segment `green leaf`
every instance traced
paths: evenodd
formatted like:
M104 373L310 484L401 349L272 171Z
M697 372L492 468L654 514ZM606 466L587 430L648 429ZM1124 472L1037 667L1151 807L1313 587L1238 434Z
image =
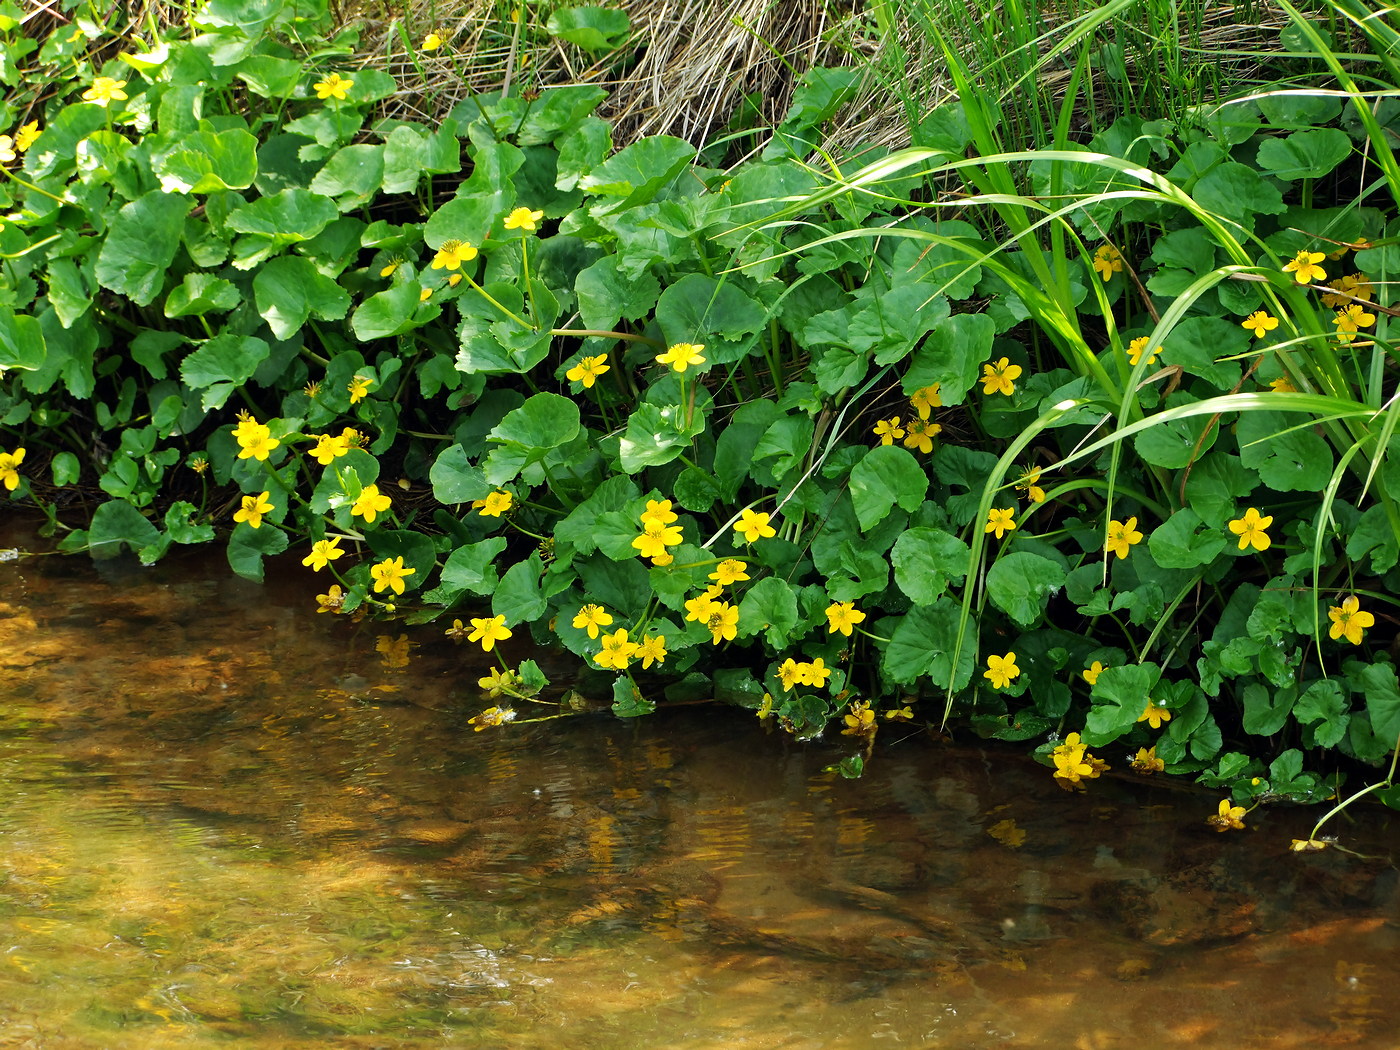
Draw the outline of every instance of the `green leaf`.
M309 260L298 256L282 256L268 261L253 278L253 286L258 310L279 340L287 340L300 330L312 315L325 320L337 320L344 317L350 306L350 297L334 280L319 272Z
M684 341L705 346L704 355L710 364L724 364L738 361L746 355L755 342L754 335L767 324L767 312L732 282L697 274L688 274L668 287L660 296L655 309L656 320L670 346Z
M1181 509L1149 535L1148 544L1153 560L1163 568L1189 569L1208 564L1225 549L1227 538L1217 527L1200 528L1204 523L1195 512L1189 509Z
M609 51L618 49L626 42L630 29L630 22L624 10L592 6L564 7L555 10L550 16L546 24L547 32L556 37L590 51Z
M458 504L484 498L490 488L480 468L472 464L468 455L461 444L454 443L443 450L434 461L429 474L435 499L444 504Z
M1285 181L1325 176L1350 155L1352 148L1351 141L1345 132L1334 128L1295 132L1283 138L1268 138L1261 143L1257 155L1257 162L1263 173Z
M991 356L995 325L991 317L983 313L963 313L950 316L936 325L915 353L903 383L906 393L936 383L940 383L940 395L945 405L959 404L965 395L975 384L980 373L981 364Z
M1360 668L1359 673L1348 675L1358 682L1360 692L1365 696L1367 710L1375 737L1390 749L1395 748L1400 740L1400 692L1395 669L1389 664L1373 663Z
M904 685L912 684L922 677L928 677L940 690L948 687L953 668L950 655L957 646L961 605L944 597L932 606L918 607L899 619L882 657L882 672L889 681ZM952 687L956 690L966 688L971 680L975 665L974 645L968 643L976 637L976 621L969 623Z
M903 532L896 541L890 555L896 583L906 596L917 605L931 605L942 595L950 583L964 579L969 556L969 547L960 539L938 528L916 527Z
M1221 216L1248 218L1249 213L1278 214L1286 210L1281 191L1264 180L1256 171L1244 164L1228 161L1215 167L1200 179L1195 188L1194 196L1198 204Z
M198 508L186 501L177 501L167 509L164 519L166 530L173 542L184 544L198 544L212 541L214 537L214 527L207 523L197 523L193 520L198 514Z
M218 312L226 312L235 308L241 301L241 296L236 286L230 282L207 273L195 272L186 275L181 285L171 290L165 301L164 315L170 318Z
M1254 735L1270 736L1279 731L1287 721L1291 712L1296 690L1292 688L1281 689L1275 692L1263 684L1255 682L1246 685L1242 692L1243 710L1242 724L1245 731Z
M1323 747L1334 747L1345 737L1348 726L1348 706L1339 683L1331 679L1323 679L1312 683L1293 707L1294 718L1300 723L1311 728L1314 744Z
M655 703L643 697L631 678L625 675L620 675L614 680L613 689L614 700L611 708L614 714L621 718L632 718L652 714L655 709Z
M124 500L111 500L98 507L93 513L88 531L88 548L94 560L105 560L119 556L124 546L137 553L160 540L160 531L134 507Z
M379 189L383 178L384 149L382 145L357 144L340 148L312 180L310 187L312 192L336 199L337 206L341 212L349 211L368 202Z
M441 312L440 306L432 301L422 302L419 297L420 286L415 281L405 281L369 297L356 308L351 320L351 327L357 338L364 342L390 338L414 330L437 318Z
M553 393L542 392L527 399L524 403L507 413L501 421L487 436L488 440L514 445L531 452L542 453L571 441L578 433L580 422L580 410L573 400Z
M598 195L620 198L628 205L636 205L652 200L661 188L673 181L696 157L696 149L682 139L664 135L646 136L625 147L581 177L578 184L584 191Z
M1100 746L1111 742L1130 730L1149 702L1152 690L1160 679L1161 669L1155 664L1144 663L1110 667L1101 672L1092 690L1094 704L1086 718L1086 727L1082 735L1085 742L1092 746Z
M619 445L619 463L627 474L634 474L648 466L658 466L676 459L691 445L694 437L703 428L704 415L698 411L687 428L685 419L687 412L685 406L642 404L629 417L627 427Z
M987 593L992 603L1005 612L1022 627L1029 627L1036 623L1044 614L1049 598L1064 585L1066 574L1064 567L1049 559L1029 552L1015 552L999 557L987 575Z
M1188 373L1202 377L1218 387L1229 389L1238 383L1240 372L1239 362L1216 359L1233 355L1243 355L1250 349L1251 336L1240 324L1217 317L1189 317L1176 326L1169 334L1163 344L1162 360L1180 366Z
M0 372L6 369L34 371L44 366L47 355L46 343L39 321L28 314L17 314L8 307L0 307Z
M1281 413L1267 412L1242 413L1236 429L1242 464L1257 471L1262 482L1276 491L1318 492L1325 487L1333 469L1334 457L1329 443L1309 428L1290 429L1298 423L1297 417Z
M123 207L110 220L107 236L98 255L95 273L101 286L128 298L137 306L148 306L161 290L180 243L184 228L184 219L193 204L188 198L153 190Z
M767 641L775 650L782 651L792 642L791 631L800 622L795 592L787 582L776 577L768 576L754 583L745 593L740 603L738 629L741 637L747 637L763 631Z
M215 337L185 358L180 367L181 378L188 386L198 389L220 382L239 384L246 382L269 355L272 350L266 342L255 337L224 334Z
M222 132L200 131L181 137L181 147L168 154L154 166L164 193L207 194L223 190L242 190L252 185L257 173L257 139L245 130L234 128Z
M548 607L539 582L544 568L538 554L532 554L529 558L514 565L504 574L492 597L492 611L494 615L504 615L507 626L532 621L542 616Z
M585 328L610 331L621 317L634 322L649 313L656 307L660 288L659 282L649 271L635 278L621 274L618 256L608 255L598 260L586 269L578 273L575 283L579 309Z
M460 593L469 592L480 595L491 595L496 588L499 577L495 565L496 558L506 546L506 538L495 536L478 542L458 547L448 557L441 570L441 587Z
M483 195L463 195L447 201L435 211L424 229L425 239L429 246L435 248L452 239L479 245L486 239L492 228L509 209L515 197L501 191Z
M230 566L237 575L256 582L262 582L264 578L263 557L281 554L287 549L289 542L287 534L273 526L265 524L256 529L252 528L246 523L240 522L235 528L228 542L227 555Z
M861 529L866 533L884 519L895 505L912 514L922 504L929 482L927 474L910 452L897 446L875 446L852 469L850 477L850 493Z
M338 218L338 211L332 199L298 187L286 189L241 206L228 213L223 223L230 230L265 238L277 246L309 241Z

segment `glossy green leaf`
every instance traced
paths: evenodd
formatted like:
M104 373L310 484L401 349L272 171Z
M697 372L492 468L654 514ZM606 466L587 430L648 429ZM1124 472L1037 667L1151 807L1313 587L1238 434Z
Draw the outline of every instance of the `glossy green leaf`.
M219 132L199 131L181 138L181 147L166 155L155 167L164 193L207 194L226 189L244 189L252 185L257 172L257 139L245 130L235 128Z
M1224 550L1228 536L1217 526L1205 526L1201 519L1192 509L1182 509L1174 513L1167 521L1151 532L1148 541L1148 550L1157 564L1164 568L1190 569L1209 564Z
M1047 558L1028 552L1014 552L999 557L987 574L987 593L990 601L1023 627L1031 627L1043 617L1049 599L1063 587L1067 573L1061 565Z
M44 366L47 354L46 342L39 322L34 317L16 313L7 307L0 307L0 370L11 369L26 371L34 371Z
M890 555L896 583L904 594L917 605L931 605L945 592L950 583L960 581L965 577L970 548L960 539L940 529L923 527L916 527L903 532L895 542Z
M961 605L944 597L932 606L915 608L898 620L881 659L881 671L889 681L908 686L923 678L929 678L938 689L947 688L953 669L951 654L957 650L958 628L961 612ZM974 647L965 643L961 649L953 689L965 689L971 681L974 668ZM974 623L969 625L969 637L975 637L976 632Z
M851 498L862 530L867 532L881 522L896 505L911 513L922 504L929 482L927 473L911 453L900 447L891 445L872 448L852 469L850 479Z
M540 579L543 567L538 555L533 554L528 558L515 564L503 575L492 596L492 611L494 615L504 615L506 624L511 625L532 621L542 616L548 605L540 586Z
M179 317L231 311L242 301L238 289L230 282L207 273L195 272L186 275L182 283L173 289L166 298L163 311L166 317Z
M122 207L109 221L108 233L99 252L95 272L101 286L127 297L137 306L149 305L163 288L171 264L180 245L185 217L194 203L188 198L159 191L152 191Z
M545 27L551 35L589 51L612 51L624 46L630 31L630 22L625 11L615 8L588 5L557 8L549 17Z
M790 583L770 575L751 585L740 602L738 630L742 638L762 633L770 646L780 652L790 644L792 630L800 622L796 598Z
M253 280L257 308L277 338L283 340L291 338L313 315L324 320L335 320L344 317L350 306L350 297L335 281L319 272L309 260L298 256L282 256L271 260L261 267Z
M441 307L433 301L421 302L418 283L410 281L397 284L366 299L355 309L351 321L351 329L362 343L401 335L420 327L437 318L441 312Z

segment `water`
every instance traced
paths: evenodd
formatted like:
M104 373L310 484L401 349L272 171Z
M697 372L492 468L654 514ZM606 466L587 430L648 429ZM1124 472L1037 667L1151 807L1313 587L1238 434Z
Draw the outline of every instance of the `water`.
M488 667L477 647L454 647L439 628L353 622L313 612L325 579L288 571L264 589L230 577L217 563L171 560L151 570L47 557L0 564L0 1048L296 1047L860 1050L867 1048L1396 1047L1400 932L1393 814L1371 807L1340 830L1359 856L1289 853L1314 811L1257 810L1246 833L1216 834L1203 824L1219 797L1119 774L1126 761L1080 796L1058 790L1048 770L1013 754L940 741L915 726L885 727L865 778L850 783L823 771L850 749L840 738L803 744L760 728L750 714L702 705L628 724L603 713L472 733L465 720L488 705L474 684ZM13 532L1 546L38 543Z

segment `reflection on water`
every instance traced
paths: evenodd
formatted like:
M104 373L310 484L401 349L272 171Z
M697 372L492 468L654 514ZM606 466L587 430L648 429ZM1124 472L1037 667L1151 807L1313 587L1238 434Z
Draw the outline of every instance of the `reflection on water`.
M296 575L262 589L190 562L141 569L43 557L0 567L0 1047L264 1047L703 1048L1062 1048L1395 1046L1400 893L1390 858L1392 814L1370 808L1347 842L1377 859L1287 852L1313 812L1256 811L1247 834L1216 835L1202 823L1216 797L1108 776L1080 797L1057 790L1048 771L1016 757L939 744L912 727L886 728L866 778L850 783L823 772L842 745L765 736L747 714L703 707L628 724L606 715L471 733L465 720L486 706L475 684L486 668L480 652L450 646L438 628L362 623L314 614L314 581Z

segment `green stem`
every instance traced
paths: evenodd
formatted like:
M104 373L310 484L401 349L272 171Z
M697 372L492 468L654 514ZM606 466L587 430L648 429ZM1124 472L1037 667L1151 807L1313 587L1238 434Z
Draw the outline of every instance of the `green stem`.
M531 331L537 331L537 327L528 322L507 308L482 288L471 276L464 274L465 280L484 298L504 314L525 328Z

